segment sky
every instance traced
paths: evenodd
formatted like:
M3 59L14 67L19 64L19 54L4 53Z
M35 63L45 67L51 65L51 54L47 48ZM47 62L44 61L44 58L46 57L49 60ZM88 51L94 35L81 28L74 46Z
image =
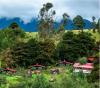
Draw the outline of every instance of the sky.
M48 2L54 3L52 4L54 5L53 9L56 10L55 20L58 20L62 18L62 14L65 13L69 14L72 20L76 15L80 15L85 19L87 19L91 21L91 17L94 16L98 19L100 16L100 0L0 0L0 17L7 17L9 18L18 17L22 18L25 22L29 22L32 18L33 17L37 17L38 14L40 9L42 6L44 4Z

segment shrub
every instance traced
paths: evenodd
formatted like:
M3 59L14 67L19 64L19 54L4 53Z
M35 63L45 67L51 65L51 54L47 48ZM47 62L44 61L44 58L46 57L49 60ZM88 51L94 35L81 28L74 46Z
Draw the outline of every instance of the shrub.
M2 85L6 85L7 82L5 77L4 76L0 76L0 88L1 88Z

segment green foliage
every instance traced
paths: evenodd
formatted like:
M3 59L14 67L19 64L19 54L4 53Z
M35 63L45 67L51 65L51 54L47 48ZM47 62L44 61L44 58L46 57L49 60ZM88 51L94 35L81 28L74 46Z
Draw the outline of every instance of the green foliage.
M94 62L94 68L91 73L88 77L88 81L95 84L95 88L99 88L99 79L100 81L99 77L100 79L99 71L100 67L99 66L99 60L100 58L98 57L97 57Z
M57 33L62 34L64 34L65 30L64 26L62 25L61 25L57 32Z
M86 57L91 54L93 54L91 52L93 47L95 47L95 40L91 38L91 34L84 32L82 32L78 34L74 34L73 32L69 31L68 32L64 34L62 41L58 44L57 51L58 55L57 53L59 59L63 59L61 60L65 59L69 61L73 61L71 62L78 60L78 58L82 57Z
M54 43L50 40L42 41L39 42L34 39L30 39L27 43L22 42L18 42L16 45L12 47L8 55L7 53L5 54L9 56L5 57L6 60L7 58L6 62L7 61L9 57L14 63L13 63L16 67L16 65L19 66L25 67L29 66L33 64L39 63L44 65L48 65L53 63L54 61L53 57L54 53L55 47Z
M92 18L93 22L92 23L93 29L93 33L97 32L96 31L96 24L95 19L97 19L93 16Z
M81 64L86 64L87 62L87 58L85 57L81 57L83 58L79 58L80 65Z
M34 82L34 88L52 88L52 86L50 84L43 75L40 75L39 77L38 75Z
M19 79L18 78L16 83L13 83L14 81L12 83L10 82L6 83L8 84L8 87L7 88L62 88L60 87L64 88L68 88L66 87L71 88L96 88L93 86L95 85L87 82L87 78L84 76L82 79L80 75L76 74L69 73L71 74L60 74L59 76L55 76L56 80L54 82L50 82L48 78L44 75L40 74L42 75L36 75L36 78L32 79L34 78L22 77ZM6 88L6 87L7 86L3 87L4 88Z
M64 13L63 16L63 26L66 26L67 22L68 18L69 20L69 15L66 13Z
M77 28L82 30L83 32L83 28L85 24L84 25L84 21L83 18L79 15L77 15L73 20L74 24Z
M19 25L15 22L14 22L10 24L9 28L11 29L15 29L19 27Z
M1 88L1 86L5 85L7 82L6 77L0 75L0 88Z
M97 23L96 26L98 33L100 33L100 18L99 18Z
M36 62L38 62L42 64L47 65L52 64L54 61L53 57L55 48L55 45L53 41L46 39L48 40L46 40L43 42L39 42L40 46L40 53L36 58Z
M39 53L39 45L37 41L33 39L30 40L26 43L22 42L18 42L13 48L12 46L11 56L12 54L12 59L14 60L15 64L16 64L20 66L27 67L29 65L33 64L33 63L35 59Z
M45 3L41 9L40 8L39 19L40 17L39 24L39 29L38 34L39 32L39 38L44 38L51 37L51 35L53 32L53 26L54 22L53 17L56 13L55 10L51 10L51 9L53 6L53 4L51 3L46 3L46 5Z
M7 28L8 29L0 30L0 51L7 48L11 47L15 44L16 44L17 41L20 41L20 39L25 37L25 32L23 30L19 29L19 28L15 30Z

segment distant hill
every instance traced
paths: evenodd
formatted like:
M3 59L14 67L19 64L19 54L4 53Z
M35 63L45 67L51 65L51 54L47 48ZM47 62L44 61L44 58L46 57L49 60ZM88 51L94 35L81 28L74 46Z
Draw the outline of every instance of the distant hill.
M5 17L4 18L0 18L0 29L3 29L7 27L13 22L17 22L19 26L27 32L34 32L38 31L38 20L36 18L32 18L30 22L28 23L23 23L25 22L21 19L17 17L15 18L9 19ZM68 20L68 22L65 27L66 30L71 30L75 29L75 27L72 20ZM91 29L92 27L92 23L88 20L84 19L85 25L84 29ZM60 25L62 21L60 22L56 22L54 23L54 27L55 29L60 27L58 26Z

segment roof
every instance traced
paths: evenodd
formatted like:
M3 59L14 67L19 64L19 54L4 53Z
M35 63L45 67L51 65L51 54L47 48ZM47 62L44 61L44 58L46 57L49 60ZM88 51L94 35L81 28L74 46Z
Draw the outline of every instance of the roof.
M79 68L86 69L93 69L93 64L91 63L87 63L83 65L79 64L81 63L76 63L72 66L75 68Z
M16 70L10 68L6 68L5 70L13 72L16 72Z
M88 57L87 59L90 61L94 61L95 59L95 57Z
M74 64L65 60L64 61L60 61L61 64Z
M38 67L42 67L42 65L41 65L37 63L37 64L31 66Z

